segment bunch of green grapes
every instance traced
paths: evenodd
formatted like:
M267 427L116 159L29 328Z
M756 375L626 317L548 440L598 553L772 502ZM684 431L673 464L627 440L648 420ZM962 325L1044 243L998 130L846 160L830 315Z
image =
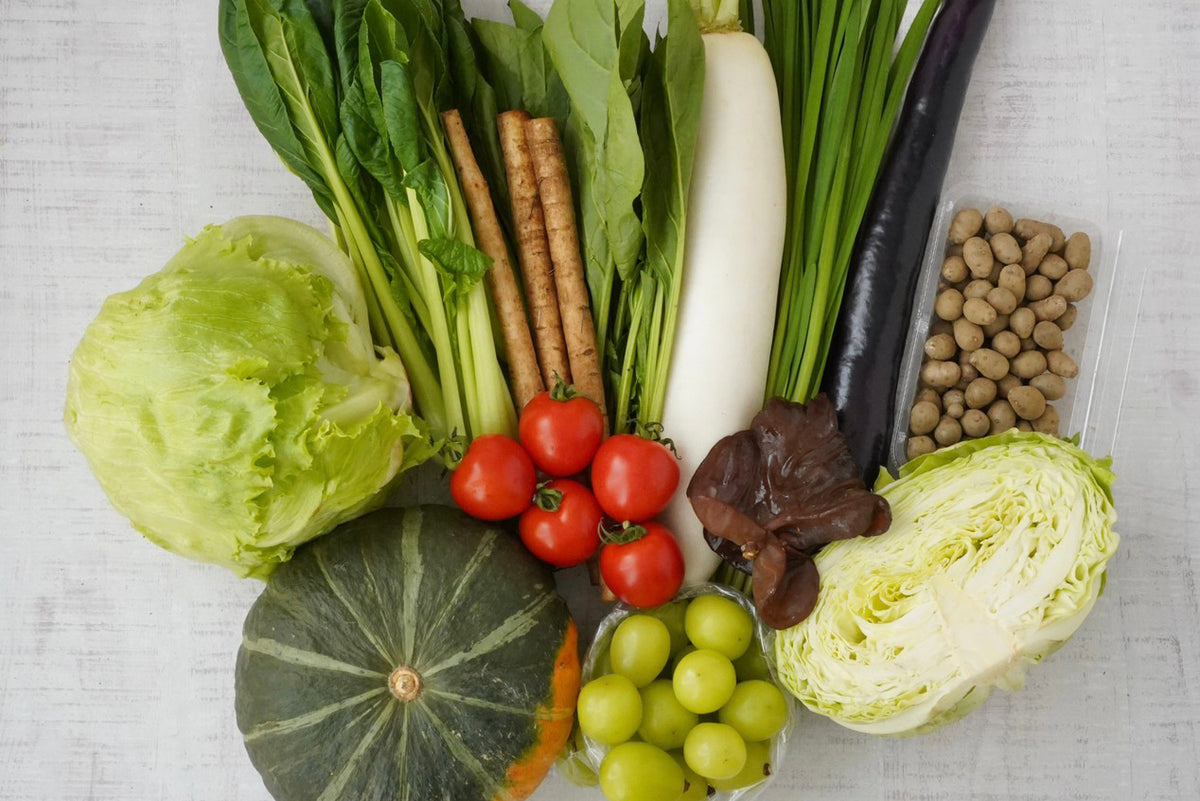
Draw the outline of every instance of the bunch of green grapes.
M718 594L706 594L626 617L617 627L596 677L582 688L578 702L578 724L585 736L609 748L599 770L599 783L609 801L689 801L706 798L710 787L721 792L744 788L764 780L770 773L770 742L788 723L788 705L782 692L772 682L751 615L738 602Z

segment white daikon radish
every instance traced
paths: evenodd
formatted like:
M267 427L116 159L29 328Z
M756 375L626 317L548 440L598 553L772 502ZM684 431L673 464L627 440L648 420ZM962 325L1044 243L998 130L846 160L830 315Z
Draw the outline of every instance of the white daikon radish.
M685 584L707 581L720 562L709 548L685 494L690 477L711 448L722 437L745 428L761 408L769 363L786 224L786 176L780 112L775 78L766 52L754 35L734 30L737 23L736 8L705 14L704 2L695 3L704 29L706 76L689 201L680 307L662 420L665 432L673 439L681 460L681 482L663 518L680 544L686 563Z

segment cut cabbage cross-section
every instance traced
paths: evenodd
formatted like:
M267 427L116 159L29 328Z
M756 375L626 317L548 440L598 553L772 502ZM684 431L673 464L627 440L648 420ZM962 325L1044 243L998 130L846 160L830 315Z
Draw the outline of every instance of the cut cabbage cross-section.
M930 731L967 714L983 702L994 687L1019 690L1027 669L1061 646L1083 622L1103 588L1106 564L1117 548L1110 459L1095 459L1072 443L1044 435L1014 431L954 446L916 459L901 469L901 478L879 489L893 511L891 529L881 536L835 542L815 558L823 585L812 615L777 638L778 662L783 683L810 709L860 732L897 735Z

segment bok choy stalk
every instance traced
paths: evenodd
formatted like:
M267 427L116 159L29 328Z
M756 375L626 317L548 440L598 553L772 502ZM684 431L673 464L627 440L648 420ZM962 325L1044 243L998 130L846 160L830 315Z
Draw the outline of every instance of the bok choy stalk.
M418 409L437 438L515 431L515 412L499 362L482 278L490 261L475 248L466 209L439 122L438 112L452 104L451 50L465 34L461 9L435 0L302 2L298 0L221 0L220 31L223 52L248 111L284 164L306 182L356 267L367 298L372 334L377 345L395 347L408 371Z
M773 62L779 88L789 187L789 220L767 385L767 397L777 395L803 403L817 394L847 275L852 247L878 175L884 152L922 43L942 0L923 0L907 33L896 47L906 0L847 0L837 3L814 0L764 0L765 46Z

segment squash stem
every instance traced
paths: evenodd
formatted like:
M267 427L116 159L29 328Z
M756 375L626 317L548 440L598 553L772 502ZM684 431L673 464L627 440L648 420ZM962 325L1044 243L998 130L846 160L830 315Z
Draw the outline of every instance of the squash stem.
M423 683L420 674L412 668L407 666L401 666L394 669L388 677L388 687L392 695L398 700L405 702L413 701L421 695Z

